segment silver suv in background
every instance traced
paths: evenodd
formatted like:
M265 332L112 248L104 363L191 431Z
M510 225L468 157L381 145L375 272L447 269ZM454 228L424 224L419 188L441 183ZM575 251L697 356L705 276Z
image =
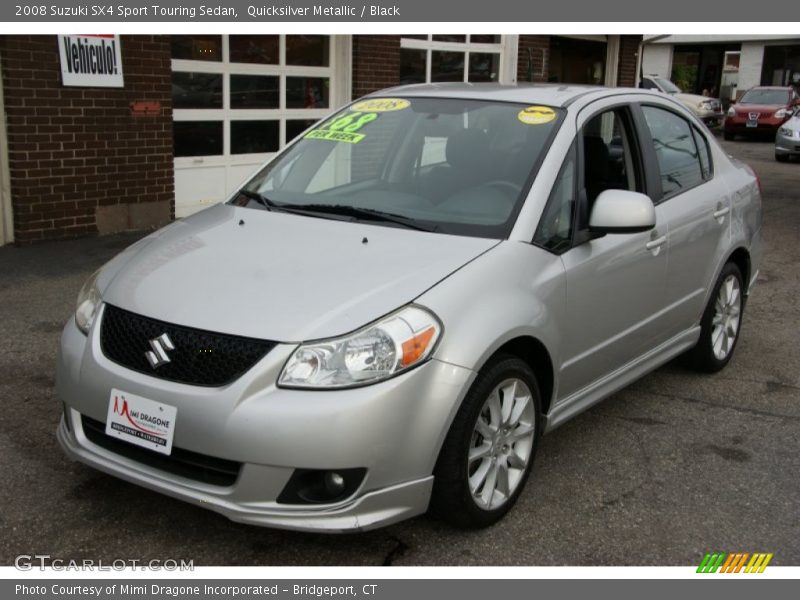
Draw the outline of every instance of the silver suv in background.
M659 91L670 95L683 104L709 127L719 126L723 122L724 114L719 99L695 94L683 93L680 88L670 81L656 75L649 75L642 78L640 88Z
M697 118L669 96L642 90L550 85L437 84L394 88L354 102L308 129L223 203L165 227L131 246L91 276L80 292L74 317L63 327L56 384L65 411L56 435L67 455L120 478L222 513L235 521L293 529L332 531L370 529L431 511L457 526L480 527L495 523L514 505L528 479L540 437L675 356L699 371L715 372L729 363L740 335L745 300L756 280L761 256L761 202L758 180L747 166L728 157Z

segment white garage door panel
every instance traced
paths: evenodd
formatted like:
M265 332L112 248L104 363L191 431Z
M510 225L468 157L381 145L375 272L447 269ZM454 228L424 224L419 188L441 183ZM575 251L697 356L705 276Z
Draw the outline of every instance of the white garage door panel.
M173 118L175 122L175 173L176 217L184 217L224 200L256 172L278 150L313 122L322 118L349 100L350 41L348 36L249 35L202 35L198 36L173 36ZM290 46L301 55L289 55Z
M222 201L226 198L228 192L226 184L226 166L206 166L199 167L175 168L175 189L180 191L182 202L176 204L176 218L184 217Z
M247 180L259 170L262 165L266 162L266 158L264 160L248 164L232 165L229 170L228 180L230 184L229 189L229 194L240 187Z

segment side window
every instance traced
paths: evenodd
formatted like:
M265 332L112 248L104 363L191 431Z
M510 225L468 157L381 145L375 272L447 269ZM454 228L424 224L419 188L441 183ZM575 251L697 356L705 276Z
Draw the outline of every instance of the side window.
M582 128L584 184L588 203L588 215L595 200L601 192L612 189L635 191L642 191L641 177L639 173L637 152L631 141L628 129L625 125L624 112L620 110L610 110L592 117Z
M641 81L640 87L646 89L658 89L654 82L651 79L647 78L643 78Z
M534 238L534 244L556 253L560 253L569 249L571 245L576 199L576 154L574 143L564 161L555 182Z
M702 183L704 179L699 155L692 131L692 126L683 118L667 110L645 105L642 109L651 134L660 171L663 199L667 199Z
M713 173L711 163L711 157L710 148L705 137L697 128L693 128L693 131L701 165L702 176L704 180L709 180L712 176Z

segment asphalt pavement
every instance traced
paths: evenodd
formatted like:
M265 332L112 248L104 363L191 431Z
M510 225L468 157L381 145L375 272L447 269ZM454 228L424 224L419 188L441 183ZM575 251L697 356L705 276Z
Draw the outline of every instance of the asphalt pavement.
M72 314L77 291L90 273L138 237L131 234L0 249L0 543L0 564L12 564L18 554L47 554L60 559L191 559L198 565L695 565L707 551L772 552L774 565L800 565L800 315L800 162L775 163L771 142L722 142L729 152L755 167L763 185L766 252L759 279L745 312L741 338L733 361L719 374L701 377L672 362L543 438L531 478L515 509L493 528L468 532L455 530L426 516L373 532L335 536L286 532L236 524L207 511L124 482L65 459L53 436L62 410L54 390L54 366L61 327Z

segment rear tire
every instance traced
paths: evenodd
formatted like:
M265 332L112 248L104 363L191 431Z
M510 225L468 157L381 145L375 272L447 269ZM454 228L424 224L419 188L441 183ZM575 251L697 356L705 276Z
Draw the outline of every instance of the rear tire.
M739 337L744 306L744 285L740 270L734 263L730 262L724 266L709 298L708 304L701 320L701 333L697 345L683 356L688 367L701 372L711 373L719 371L727 365L733 354Z
M522 491L531 470L542 423L540 393L535 375L527 363L514 356L502 354L492 359L479 373L467 394L450 428L435 466L431 510L433 514L452 525L467 529L483 528L495 523L511 509Z

